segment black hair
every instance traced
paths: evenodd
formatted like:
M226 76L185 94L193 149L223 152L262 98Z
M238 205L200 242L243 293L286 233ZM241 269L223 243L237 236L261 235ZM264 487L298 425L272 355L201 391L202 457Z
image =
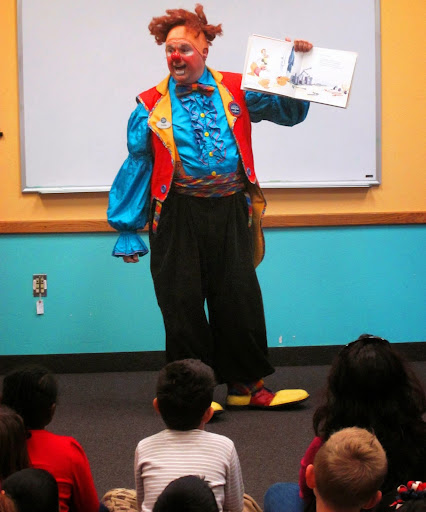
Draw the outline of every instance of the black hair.
M176 430L190 430L198 427L205 412L211 405L215 383L214 372L209 366L196 359L186 359L167 364L159 373L157 385L157 395L158 407L162 417L168 428Z
M388 475L382 490L385 492L395 488L402 481L410 479L424 480L426 468L426 422L421 418L426 409L426 397L422 385L400 355L386 339L364 333L359 338L342 349L333 362L329 375L325 401L314 413L313 422L315 433L326 441L333 432L343 428L355 426L373 431L386 451L388 460Z
M158 498L153 508L153 512L218 512L218 506L213 492L207 483L202 479L197 476L189 475L177 479L171 482L163 491Z
M2 488L8 496L12 498L19 512L58 512L59 508L58 488L56 480L48 471L42 469L28 468L14 473L2 482Z
M426 499L425 498L414 501L405 502L398 510L398 512L426 512Z
M29 459L26 444L26 432L22 418L13 410L1 404L0 409L0 482L16 471L29 467Z
M57 384L54 376L46 367L35 365L18 368L12 371L5 376L3 382L2 403L15 410L22 418L27 429L42 429L51 421L52 405L56 403L57 399Z
M397 489L397 495L394 494L394 501L389 505L391 508L387 507L387 512L392 512L396 511L401 512L426 512L426 483L421 481L409 481L407 485L401 484Z

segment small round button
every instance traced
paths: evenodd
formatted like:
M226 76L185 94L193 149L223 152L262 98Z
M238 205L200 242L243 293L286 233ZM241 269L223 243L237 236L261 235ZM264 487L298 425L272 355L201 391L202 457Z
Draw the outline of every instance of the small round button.
M167 189L166 185L163 184L161 187L161 192L164 193L165 193Z
M249 169L248 167L246 171L248 176L250 176L252 171L251 171L250 167Z
M204 112L203 114L202 112L200 115L201 118L204 118L205 116Z
M214 171L210 174L213 176L216 176L216 171Z
M207 132L204 133L205 137L209 137L209 132L205 131Z
M209 153L210 158L211 157L213 156L213 152L211 150Z

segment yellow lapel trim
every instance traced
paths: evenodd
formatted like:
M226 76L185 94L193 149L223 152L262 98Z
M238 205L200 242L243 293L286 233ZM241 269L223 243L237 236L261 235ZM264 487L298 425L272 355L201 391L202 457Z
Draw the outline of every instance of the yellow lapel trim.
M170 73L166 78L161 81L156 87L157 91L163 96L166 95L166 94L168 90L168 85L170 77Z
M168 84L170 75L156 86L157 91L162 95L152 110L148 120L148 125L152 132L156 134L168 150L171 155L173 165L178 159L178 157L176 145L174 141L172 123L172 115L170 95L168 88ZM164 124L160 121L164 118L171 125L167 128L159 128L158 124Z

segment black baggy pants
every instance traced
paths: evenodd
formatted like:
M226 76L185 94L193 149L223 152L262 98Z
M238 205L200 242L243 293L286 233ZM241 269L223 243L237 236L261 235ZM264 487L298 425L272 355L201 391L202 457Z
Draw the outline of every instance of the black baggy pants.
M152 233L152 222L150 227L151 271L158 303L162 312L166 333L166 352L168 361L190 358L200 359L214 369L219 382L238 382L253 381L270 374L274 371L267 358L267 340L262 297L253 262L253 244L251 230L248 225L248 207L244 192L221 198L200 198L171 192L163 205L157 233Z

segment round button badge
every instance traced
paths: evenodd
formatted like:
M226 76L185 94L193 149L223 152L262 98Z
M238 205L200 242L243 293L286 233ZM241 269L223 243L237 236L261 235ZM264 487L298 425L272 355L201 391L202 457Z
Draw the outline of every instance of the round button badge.
M241 114L241 107L234 101L233 101L228 104L228 108L232 115L239 117Z

